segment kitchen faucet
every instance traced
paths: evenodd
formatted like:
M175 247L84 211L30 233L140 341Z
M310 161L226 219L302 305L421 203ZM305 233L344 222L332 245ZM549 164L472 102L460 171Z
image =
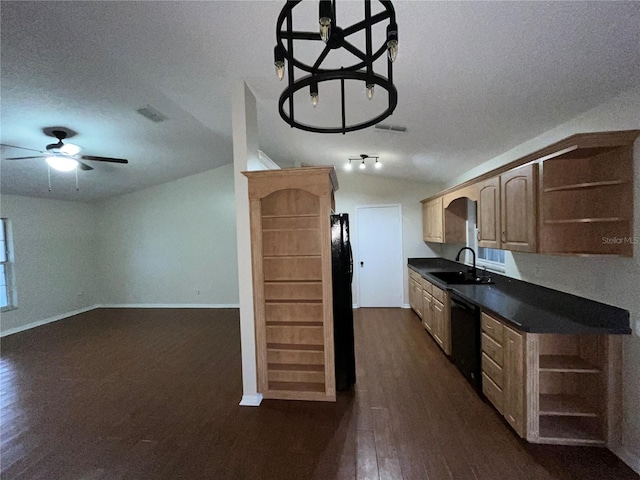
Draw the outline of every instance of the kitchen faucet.
M465 250L470 250L473 255L473 265L472 269L473 279L477 278L476 269L476 254L474 250L470 247L462 247L458 252L455 258L455 261L459 261L461 253Z

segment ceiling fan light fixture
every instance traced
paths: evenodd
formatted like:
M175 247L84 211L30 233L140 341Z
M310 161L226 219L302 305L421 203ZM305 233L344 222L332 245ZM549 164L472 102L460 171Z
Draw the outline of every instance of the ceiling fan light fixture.
M381 161L380 163L376 157L375 165L374 163L374 165L376 169L378 169L382 168L382 166Z
M52 168L58 171L65 172L72 171L78 167L78 161L72 158L67 157L63 156L50 156L46 158L47 164Z
M79 146L72 144L68 143L64 143L60 148L60 153L62 153L68 155L75 155L79 153L81 149Z

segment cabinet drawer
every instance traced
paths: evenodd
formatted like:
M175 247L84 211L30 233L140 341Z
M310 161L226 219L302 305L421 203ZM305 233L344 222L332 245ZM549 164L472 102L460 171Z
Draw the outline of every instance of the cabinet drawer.
M430 294L432 293L432 284L423 278L421 278L422 289Z
M483 372L482 375L482 380L483 392L484 394L501 414L503 414L503 409L504 395L502 390Z
M431 292L433 297L438 300L443 304L445 303L445 292L434 285L432 285L432 292Z
M504 337L504 328L502 324L498 321L483 312L481 318L482 327L482 331L484 332L502 346L504 343L503 339Z
M410 269L408 269L409 275L410 278L419 283L422 277L416 272Z
M491 378L498 387L503 388L503 369L496 363L484 353L482 353L482 372Z
M492 339L486 333L482 333L482 351L496 363L501 367L503 366L503 347Z

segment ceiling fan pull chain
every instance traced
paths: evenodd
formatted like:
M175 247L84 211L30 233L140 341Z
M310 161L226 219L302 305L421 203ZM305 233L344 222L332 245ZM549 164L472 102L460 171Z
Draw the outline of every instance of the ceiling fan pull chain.
M76 191L79 191L78 182L78 170L76 167L75 172L75 177L76 187Z
M48 191L50 192L52 191L51 184L51 177L50 172L51 168L47 163L48 171Z

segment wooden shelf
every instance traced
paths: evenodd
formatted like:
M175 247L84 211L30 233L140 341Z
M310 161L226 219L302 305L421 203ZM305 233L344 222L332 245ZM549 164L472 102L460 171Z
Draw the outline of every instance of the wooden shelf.
M539 369L542 373L543 371L554 372L592 373L597 373L601 372L598 368L593 366L578 356L556 355L541 355L539 359Z
M540 418L539 437L539 441L545 443L569 445L602 445L605 443L603 438L597 433L598 430L597 419L588 418L578 419L569 417L557 416L545 416Z
M557 224L563 224L586 223L594 223L617 222L630 221L630 218L620 217L604 217L602 218L583 218L567 219L549 220L545 220L544 224L548 225Z
M540 394L539 399L540 416L569 416L592 417L598 417L597 413L593 407L582 397L573 395L557 394Z
M559 191L567 191L601 187L619 185L629 182L622 180L610 180L608 181L600 181L580 183L570 185L566 185L554 187L544 188L544 193Z

